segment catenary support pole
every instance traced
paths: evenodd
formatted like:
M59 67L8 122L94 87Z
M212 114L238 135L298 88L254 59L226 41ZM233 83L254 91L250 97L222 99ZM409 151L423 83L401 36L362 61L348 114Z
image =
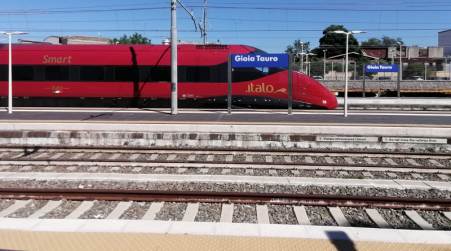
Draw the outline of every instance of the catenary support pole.
M178 85L178 72L177 51L178 44L177 37L176 16L176 12L177 0L171 0L171 114L176 115L178 112L178 93L177 89Z
M304 73L305 73L304 68L304 44L303 42L299 42L301 43L301 58L300 62L301 60L300 64L301 72Z
M9 53L8 58L8 113L11 114L12 112L12 70L12 34L9 33L8 36L8 42L9 40L8 49Z
M346 51L345 70L345 91L344 96L344 116L347 117L348 115L348 71L349 53L349 39L350 33L346 33Z
M362 97L364 97L365 99L366 95L366 70L364 65L363 68L363 76L362 74L363 78L362 93Z
M229 55L228 60L228 87L227 104L228 114L231 114L232 106L232 74L231 59L231 55Z
M290 115L292 114L293 98L293 92L292 73L292 56L293 55L289 54L288 67L288 115Z

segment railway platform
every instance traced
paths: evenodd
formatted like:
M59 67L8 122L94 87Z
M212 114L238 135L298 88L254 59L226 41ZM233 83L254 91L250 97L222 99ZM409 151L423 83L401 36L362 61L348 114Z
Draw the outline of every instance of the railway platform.
M0 232L0 250L7 250L118 250L284 250L375 250L451 250L450 232L440 231L423 231L334 227L308 226L291 226L209 223L163 222L156 221L84 220L63 221L59 220L34 220L2 219L2 223L8 223L9 226L2 225Z

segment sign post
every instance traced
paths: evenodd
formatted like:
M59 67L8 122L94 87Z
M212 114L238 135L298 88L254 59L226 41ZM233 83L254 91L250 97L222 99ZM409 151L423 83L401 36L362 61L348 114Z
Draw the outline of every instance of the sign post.
M228 66L228 94L227 98L228 108L228 114L231 114L232 95L232 76L231 59L232 55L229 55Z
M267 67L271 67L284 68L288 70L288 90L288 113L291 114L292 106L292 84L291 67L290 58L288 54L252 54L232 54L229 56L228 71L228 113L231 114L232 92L232 72L233 68L246 68Z
M396 64L387 65L379 64L373 64L369 65L365 65L364 71L365 70L364 74L369 73L389 72L394 73L394 72L398 72L397 85L397 96L400 97L400 81L399 66ZM365 79L363 83L365 84Z
M291 115L292 113L292 107L293 99L292 94L293 90L292 79L292 57L293 56L289 55L288 66L288 115Z

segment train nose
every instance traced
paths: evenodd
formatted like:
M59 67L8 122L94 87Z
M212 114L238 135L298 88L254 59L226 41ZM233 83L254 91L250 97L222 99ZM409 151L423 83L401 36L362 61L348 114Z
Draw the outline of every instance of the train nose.
M315 106L322 107L328 109L335 109L338 105L337 99L334 94L329 91L329 89L322 84L316 80L305 75L301 73L297 72L299 82L301 91L300 96L303 101L307 103Z

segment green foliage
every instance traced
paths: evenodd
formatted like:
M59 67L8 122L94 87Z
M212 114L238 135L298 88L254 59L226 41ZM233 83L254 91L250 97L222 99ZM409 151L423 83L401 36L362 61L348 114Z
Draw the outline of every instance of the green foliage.
M362 42L362 46L375 46L394 47L399 46L398 42L399 43L404 44L404 43L402 40L402 38L392 38L387 36L383 36L382 39L374 38L370 38L366 41L364 41Z
M293 44L294 45L289 45L285 51L286 53L295 55L301 53L302 51L302 47L301 40L295 40ZM310 50L310 42L307 42L303 44L304 52L306 52Z
M331 25L323 31L323 37L319 40L320 48L315 49L314 53L318 55L322 55L322 50L327 48L327 56L329 57L342 54L345 54L346 48L346 34L341 34L331 33L334 31L339 31L339 30L347 32L349 31L342 25ZM359 44L355 37L351 34L349 37L349 52L359 52L360 50Z
M420 63L410 63L407 68L403 70L403 78L406 79L412 78L414 76L419 76L422 78L424 78L424 68L425 70L424 64Z
M124 34L122 37L118 38L114 38L112 41L113 44L151 44L151 40L148 38L138 33L135 33L130 36L128 36Z

